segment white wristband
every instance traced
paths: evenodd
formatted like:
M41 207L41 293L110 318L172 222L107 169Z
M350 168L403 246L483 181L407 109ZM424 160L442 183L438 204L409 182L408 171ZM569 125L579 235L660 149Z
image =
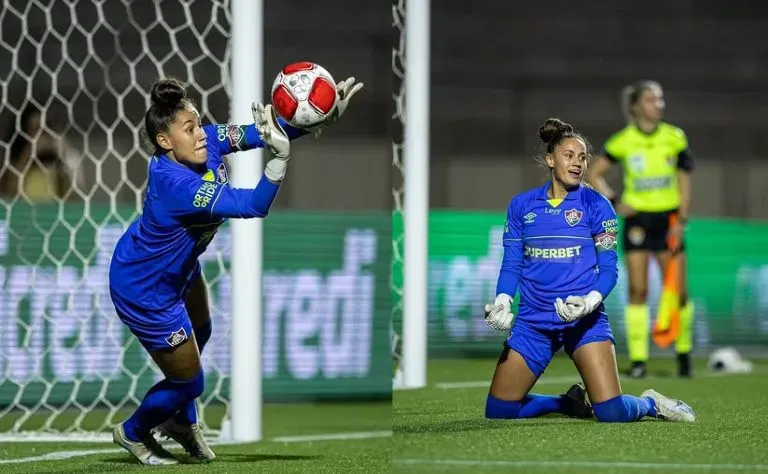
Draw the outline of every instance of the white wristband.
M278 182L282 181L285 175L287 167L287 161L283 159L278 159L276 158L271 160L267 163L265 167L264 174L269 180L274 182Z

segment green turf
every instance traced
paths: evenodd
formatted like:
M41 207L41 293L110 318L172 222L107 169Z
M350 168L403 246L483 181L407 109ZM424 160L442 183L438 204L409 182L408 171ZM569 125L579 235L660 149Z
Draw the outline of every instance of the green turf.
M335 433L385 431L390 430L392 425L390 402L368 402L370 403L274 404L264 406L264 442L242 445L224 445L214 447L218 459L213 464L205 466L188 465L150 469L165 472L240 472L279 473L305 472L320 473L353 472L387 472L391 465L391 437L352 440L310 441L288 443L273 441L274 437ZM111 452L63 460L0 465L3 474L19 472L95 473L108 472L128 472L147 468L136 464L126 452ZM2 442L0 446L0 460L15 459L42 455L48 453L75 450L112 449L117 447L109 443L14 443ZM181 450L171 449L177 453Z
M639 472L723 472L768 471L768 419L765 409L768 398L768 364L759 363L752 375L706 376L706 370L698 360L694 379L682 380L672 376L675 367L672 359L652 361L650 378L641 381L621 379L624 393L639 395L644 388L654 388L663 394L683 399L696 410L698 418L695 424L673 423L650 419L630 424L604 424L554 415L528 420L485 420L483 415L487 386L451 389L436 388L439 382L490 381L496 360L465 360L436 360L429 363L429 387L422 390L394 392L393 402L395 472L532 472L536 473ZM563 392L571 383L561 379L572 375L574 383L579 377L566 357L557 357L533 392L554 394ZM624 462L628 465L606 465L607 462ZM559 378L548 383L546 377ZM740 464L729 467L722 464Z
M680 473L768 471L768 418L764 411L768 390L768 364L760 362L753 374L709 377L699 360L693 380L673 378L674 366L672 360L652 361L650 377L643 381L622 380L624 392L637 394L648 386L691 403L699 416L696 424L679 424L649 420L632 424L610 425L553 415L533 420L484 420L483 412L487 386L496 364L494 359L469 359L461 360L432 360L429 364L429 387L421 390L395 392L393 408L387 402L267 405L264 410L264 441L259 444L216 446L217 462L207 466L186 465L167 468L150 468L165 472L206 472L315 473L444 472L448 473L515 472L547 473L628 472ZM0 465L3 474L18 472L94 473L144 470L124 452L110 452L63 460ZM50 443L0 443L0 461L71 450L112 449L112 444ZM558 356L534 391L541 393L559 393L578 378L569 360ZM272 440L280 436L389 430L394 422L395 438L384 438L286 443ZM437 383L478 382L479 386L450 389L438 388Z

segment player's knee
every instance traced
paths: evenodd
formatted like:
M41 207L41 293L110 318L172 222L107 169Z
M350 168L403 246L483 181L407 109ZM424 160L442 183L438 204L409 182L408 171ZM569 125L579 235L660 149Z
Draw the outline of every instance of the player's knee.
M610 423L623 422L629 421L630 415L628 410L621 396L618 396L611 399L595 404L592 406L595 417L598 421Z
M485 413L485 417L491 419L513 419L518 418L522 405L520 401L509 401L497 399L493 395L489 394L487 397Z
M198 373L193 378L185 380L170 380L177 388L177 392L181 398L185 401L193 400L199 397L203 394L205 384L204 383L204 372L201 368Z
M204 378L204 372L201 368L196 377L191 381L188 393L190 401L201 396L203 393L205 385Z

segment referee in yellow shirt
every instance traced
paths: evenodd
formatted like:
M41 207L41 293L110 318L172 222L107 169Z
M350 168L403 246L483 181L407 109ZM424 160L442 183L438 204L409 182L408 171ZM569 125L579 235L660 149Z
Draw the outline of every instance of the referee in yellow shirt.
M622 104L628 125L611 136L604 145L603 152L588 169L592 185L614 203L618 214L625 218L622 241L629 274L629 302L625 313L630 363L629 376L645 377L649 351L650 313L647 303L649 258L653 255L664 272L673 255L668 245L669 234L679 237L679 251L684 252L683 231L689 212L691 181L690 175L695 165L684 130L662 121L665 104L661 86L655 81L642 81L623 88ZM675 344L678 360L678 374L683 377L691 376L690 353L692 346L693 304L688 299L685 257L683 252L680 257L680 332ZM620 200L602 177L615 162L622 167L624 187ZM671 228L669 216L673 213L677 215L677 225Z

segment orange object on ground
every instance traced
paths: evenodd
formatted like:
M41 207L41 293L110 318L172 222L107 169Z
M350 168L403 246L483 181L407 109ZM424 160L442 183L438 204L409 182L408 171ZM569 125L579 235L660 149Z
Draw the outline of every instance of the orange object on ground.
M679 285L680 261L679 256L680 236L671 234L668 238L668 245L673 254L665 273L660 301L656 320L652 332L652 340L659 348L666 348L676 340L680 332L680 300ZM676 213L670 213L669 228L674 228L678 222L678 217Z

